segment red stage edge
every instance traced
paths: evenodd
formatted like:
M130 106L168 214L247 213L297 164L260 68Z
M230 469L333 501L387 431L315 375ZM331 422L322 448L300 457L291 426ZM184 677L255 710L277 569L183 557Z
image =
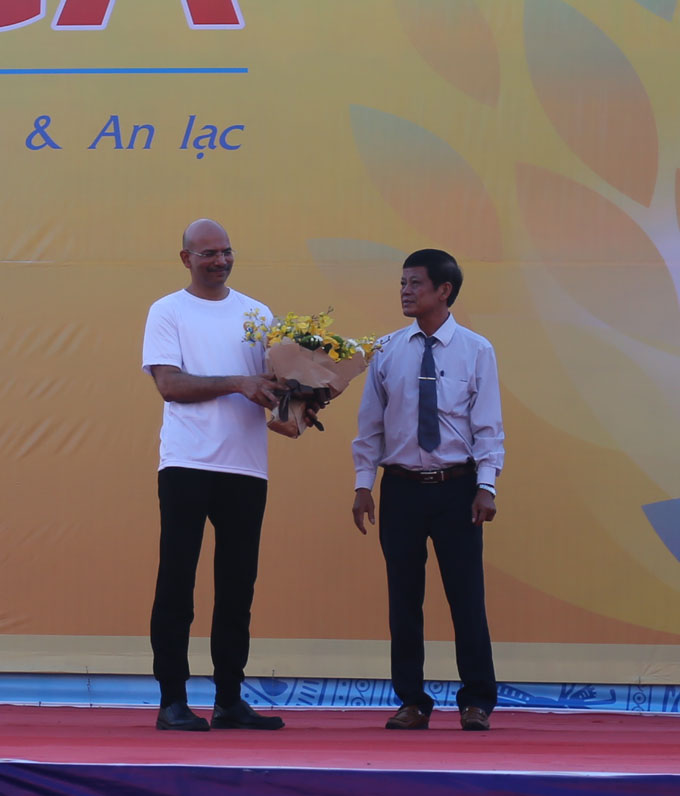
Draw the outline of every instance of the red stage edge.
M212 796L216 794L345 796L350 794L453 794L634 794L660 796L680 794L680 724L677 716L541 713L502 710L493 714L491 732L462 733L456 712L434 712L428 731L386 731L384 727L389 711L343 711L337 710L279 711L287 726L278 732L214 731L199 733L165 732L155 730L155 710L147 709L0 706L0 792L1 796L127 794ZM210 711L197 711L208 718Z

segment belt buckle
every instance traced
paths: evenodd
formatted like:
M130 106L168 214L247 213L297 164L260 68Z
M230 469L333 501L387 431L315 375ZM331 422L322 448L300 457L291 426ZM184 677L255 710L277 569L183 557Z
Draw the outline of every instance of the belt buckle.
M423 483L438 483L444 481L444 474L442 470L424 470L419 472Z

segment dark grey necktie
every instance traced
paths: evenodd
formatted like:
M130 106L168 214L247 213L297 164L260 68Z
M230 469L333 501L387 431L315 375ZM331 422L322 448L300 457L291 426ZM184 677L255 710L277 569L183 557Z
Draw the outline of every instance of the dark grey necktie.
M435 337L426 337L424 341L424 349L419 380L418 438L419 446L429 452L437 448L440 443L439 419L437 405L436 377L432 346L435 341Z

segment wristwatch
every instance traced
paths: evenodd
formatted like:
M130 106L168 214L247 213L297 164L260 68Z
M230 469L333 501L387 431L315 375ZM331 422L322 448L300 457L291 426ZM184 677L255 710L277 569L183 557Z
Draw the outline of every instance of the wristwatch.
M495 487L489 484L480 483L477 485L478 489L482 489L491 493L491 495L495 497L497 493Z

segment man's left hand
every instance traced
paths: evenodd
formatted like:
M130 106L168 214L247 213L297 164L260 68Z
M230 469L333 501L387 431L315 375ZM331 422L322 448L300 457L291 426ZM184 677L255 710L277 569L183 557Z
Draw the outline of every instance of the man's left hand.
M324 405L317 402L308 403L305 410L304 421L308 428L315 426L323 431L323 427L318 419L318 412L322 409Z
M496 514L496 508L494 498L488 490L478 489L472 505L472 523L475 525L481 525L485 522L489 522L493 520Z

